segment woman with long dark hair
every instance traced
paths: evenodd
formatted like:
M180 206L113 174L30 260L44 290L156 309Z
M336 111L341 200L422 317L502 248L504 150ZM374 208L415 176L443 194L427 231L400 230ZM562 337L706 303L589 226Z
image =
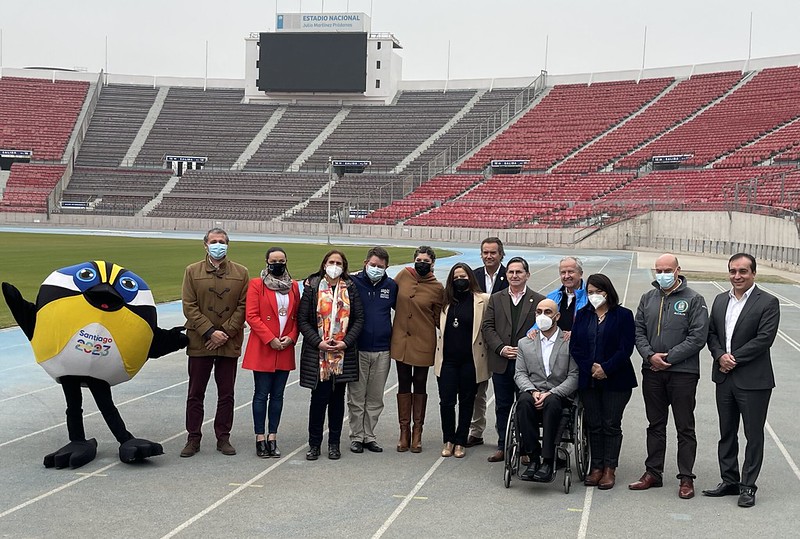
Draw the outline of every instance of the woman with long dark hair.
M398 381L398 392L397 396L400 433L396 451L403 452L410 450L414 453L421 453L421 439L426 409L427 397L426 386L429 368L433 365L436 345L436 331L442 306L444 288L436 279L433 272L436 255L430 246L421 246L414 252L414 266L402 269L395 278L398 290L391 342L391 357L396 361ZM412 414L414 422L412 432L410 425Z
M591 470L585 481L585 486L597 486L601 489L613 488L623 436L621 426L624 411L632 395L632 389L638 385L631 359L634 347L635 335L634 317L632 311L619 305L619 297L610 279L602 274L593 274L587 278L587 292L588 304L579 310L576 314L570 338L570 352L579 368L579 393L584 405L584 415L589 434L591 457Z
M251 280L248 289L246 303L246 320L251 329L251 334L245 351L242 368L254 371L254 394L252 404L257 456L263 458L271 457L280 458L281 453L275 440L282 412L284 392L290 371L295 369L295 344L298 340L297 313L300 301L299 284L292 280L287 268L287 255L282 247L270 247L265 254L266 267L257 278ZM265 424L268 416L268 432L265 437Z
M489 374L486 347L481 331L484 314L490 297L481 291L471 268L466 263L457 263L450 270L444 290L444 301L439 324L440 331L438 336L435 357L435 366L440 398L440 411L444 445L440 454L444 457L464 458L478 384L489 379ZM456 403L458 403L458 418L456 422Z
M326 411L328 418L328 458L334 460L341 458L340 442L345 406L345 391L347 383L358 379L358 363L357 340L364 323L364 313L356 285L349 276L346 256L340 250L330 250L324 257L321 263L319 273L308 277L302 296L298 313L298 326L304 338L302 347L300 371L300 386L312 389L309 410L309 449L306 455L306 460L317 460L320 454Z

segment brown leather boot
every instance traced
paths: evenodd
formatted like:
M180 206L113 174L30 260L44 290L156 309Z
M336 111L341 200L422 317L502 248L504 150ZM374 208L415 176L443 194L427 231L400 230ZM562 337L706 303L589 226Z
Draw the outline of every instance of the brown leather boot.
M426 410L427 394L412 394L413 419L414 421L412 430L411 445L410 449L412 453L420 453L422 449L421 441Z
M615 468L607 467L603 470L603 475L598 484L598 488L602 490L607 490L613 488L615 484Z
M584 485L593 487L598 485L604 473L604 468L595 468L597 469L592 469L589 475L587 475L584 481Z
M412 411L412 393L397 394L398 415L400 431L400 435L397 446L397 452L404 452L409 451L411 435L410 426Z

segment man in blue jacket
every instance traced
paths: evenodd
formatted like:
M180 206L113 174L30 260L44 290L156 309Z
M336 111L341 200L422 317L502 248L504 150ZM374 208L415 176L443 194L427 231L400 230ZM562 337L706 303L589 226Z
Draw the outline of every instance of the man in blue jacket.
M363 270L352 277L357 286L363 306L365 318L363 329L358 339L359 363L359 379L348 384L348 404L350 431L351 451L355 453L363 453L364 449L373 452L383 452L382 447L377 443L374 431L384 406L383 395L391 364L390 353L390 345L392 329L391 312L396 303L398 287L394 280L386 275L389 262L389 253L383 247L373 247L368 251Z

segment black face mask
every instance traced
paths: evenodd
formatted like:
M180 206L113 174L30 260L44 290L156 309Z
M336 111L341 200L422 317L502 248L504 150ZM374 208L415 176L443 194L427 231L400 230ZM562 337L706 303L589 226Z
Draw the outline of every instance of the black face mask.
M415 262L414 267L416 272L419 276L423 277L429 274L431 270L431 263L425 262Z
M453 288L456 293L461 294L466 293L470 287L470 283L468 279L457 279L452 281Z
M281 277L285 273L286 267L286 263L271 263L267 266L270 274L274 275L276 277Z

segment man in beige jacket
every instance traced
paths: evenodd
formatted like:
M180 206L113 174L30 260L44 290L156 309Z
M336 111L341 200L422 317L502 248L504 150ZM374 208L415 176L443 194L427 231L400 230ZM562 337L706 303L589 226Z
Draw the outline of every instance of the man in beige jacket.
M203 406L206 388L213 368L218 396L214 427L217 443L217 450L226 455L235 455L236 451L229 441L234 415L234 386L237 368L237 360L241 352L245 314L245 302L249 277L247 268L228 259L227 252L229 241L227 233L219 228L213 228L206 233L204 240L206 255L203 260L189 265L185 271L182 293L183 312L187 319L186 326L189 344L187 348L189 381L186 414L187 443L181 452L181 457L190 457L199 451L204 411Z

